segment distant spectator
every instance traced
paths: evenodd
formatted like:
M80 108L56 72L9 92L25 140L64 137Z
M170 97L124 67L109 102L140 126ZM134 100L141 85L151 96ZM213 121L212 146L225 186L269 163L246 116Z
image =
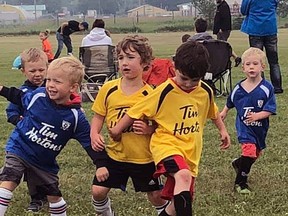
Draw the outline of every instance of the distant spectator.
M67 53L68 55L72 55L72 53L73 49L71 40L70 35L75 32L80 31L88 30L88 24L87 22L83 22L79 23L79 22L74 20L70 20L70 21L62 23L60 27L58 29L56 33L57 43L58 41L58 46L54 59L57 59L60 55L63 48L63 45L64 43L67 48Z
M222 40L227 41L230 35L232 27L231 22L231 13L230 8L226 1L224 0L216 0L217 5L217 9L215 14L214 21L213 34L216 34L218 40Z
M110 37L110 32L106 30L105 29L105 24L103 20L101 19L96 19L93 24L92 28L93 28L88 35L83 38L81 45L81 47L89 46L102 45L112 45L112 41Z
M185 42L189 39L187 38L189 38L192 36L188 34L184 34L181 39L183 44Z
M42 42L42 50L44 51L48 58L48 62L50 63L54 58L54 54L53 53L51 44L49 40L48 39L48 38L50 34L50 30L48 29L44 30L46 31L42 31L39 33L39 37Z
M195 29L196 33L187 40L196 41L210 40L214 38L207 32L206 33L207 27L207 22L206 20L202 18L198 18L195 22ZM239 66L239 65L241 62L241 58L237 56L237 55L232 49L232 57L234 58L235 62L235 67Z
M276 94L283 93L282 83L282 79L279 62L278 61L278 49L277 45L278 41L277 32L277 10L278 0L255 1L257 0L243 0L241 6L241 13L246 16L243 22L241 27L241 31L249 35L249 39L250 47L255 47L261 49L265 48L266 53L270 69L270 78Z

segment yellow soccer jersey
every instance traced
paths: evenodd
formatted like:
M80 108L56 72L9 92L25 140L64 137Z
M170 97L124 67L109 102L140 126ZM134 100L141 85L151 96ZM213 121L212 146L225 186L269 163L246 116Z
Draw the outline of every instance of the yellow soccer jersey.
M213 94L212 91L208 85L201 81L195 89L189 93L182 90L169 78L166 82L156 88L151 94L131 108L127 113L130 117L138 119L145 116L156 121L158 126L151 138L150 146L153 157L156 164L165 158L172 155L182 155L191 169L192 176L197 176L198 172L198 167L201 155L202 147L202 141L203 131L207 118L216 119L218 111L218 108L214 102Z
M133 94L128 96L123 93L121 89L121 78L105 83L99 91L92 107L93 111L98 114L106 117L106 123L108 128L114 127L119 120L123 117L127 110L131 107L137 102L141 100L154 90L147 84ZM145 135L138 135L133 132L132 125L122 133L122 137L120 142L116 142L110 139L108 144L106 150L109 156L113 159L117 161L123 162L127 162L139 164L144 164L149 163L153 161L152 155L150 151L149 144L151 136Z

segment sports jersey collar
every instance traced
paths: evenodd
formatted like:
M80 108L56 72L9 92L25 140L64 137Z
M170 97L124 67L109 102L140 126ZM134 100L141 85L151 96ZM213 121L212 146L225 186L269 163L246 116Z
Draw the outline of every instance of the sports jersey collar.
M257 89L257 87L261 85L265 82L265 78L262 78L262 79L256 87L255 85L255 87L252 91L248 92L243 88L241 84L243 83L241 82L243 82L248 78L244 78L246 79L241 80L238 84L241 89L247 94L249 94L253 92L254 92L255 89Z
M32 87L38 87L38 86L37 86L27 79L28 80L25 80L23 85L25 86ZM46 81L46 79L44 79L44 81L41 86L39 86L40 87L45 87Z
M47 92L46 94L47 96L51 102L52 103L56 106L60 108L62 107L65 108L81 108L81 99L80 95L76 93L72 93L70 96L70 101L69 101L65 104L57 104L52 100L49 98L49 94Z
M195 87L190 90L183 90L177 83L174 79L170 79L178 88L187 93L190 93L196 89L199 85L201 81L199 81L198 86Z

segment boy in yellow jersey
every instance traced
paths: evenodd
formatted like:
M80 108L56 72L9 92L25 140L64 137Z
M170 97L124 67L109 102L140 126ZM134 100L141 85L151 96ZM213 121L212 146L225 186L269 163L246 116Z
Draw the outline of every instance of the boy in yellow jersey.
M161 216L173 215L182 216L192 216L192 200L194 184L194 180L198 173L198 168L201 155L203 131L207 118L213 119L212 120L220 132L222 144L220 148L227 149L230 145L230 138L224 124L221 119L216 105L214 101L213 92L210 87L201 80L208 68L208 53L206 49L202 44L192 41L185 42L176 50L175 61L176 76L159 86L150 94L127 111L126 115L118 122L116 126L109 131L112 138L115 140L124 139L120 136L123 129L132 124L134 120L145 117L155 121L158 125L151 138L150 147L157 169L154 175L155 178L163 174L168 177L162 192L162 197L172 201L172 205L167 206L165 210L161 212Z
M108 216L115 215L111 208L110 200L108 194L111 188L118 188L125 191L128 178L131 177L135 191L147 192L149 201L154 205L159 213L164 210L168 202L161 199L160 186L158 179L152 176L155 171L155 167L149 147L150 138L155 129L155 126L149 126L144 120L136 120L133 125L126 128L122 135L122 139L119 143L110 139L106 146L101 130L105 121L108 128L114 127L128 109L148 95L154 90L142 80L142 72L148 69L152 56L152 50L148 42L147 38L135 35L126 37L118 43L116 51L118 56L119 68L122 74L121 78L105 83L99 92L92 107L92 109L95 113L91 123L91 140L92 148L99 152L99 159L96 164L97 168L96 175L93 181L92 191L93 199L93 204L98 215Z

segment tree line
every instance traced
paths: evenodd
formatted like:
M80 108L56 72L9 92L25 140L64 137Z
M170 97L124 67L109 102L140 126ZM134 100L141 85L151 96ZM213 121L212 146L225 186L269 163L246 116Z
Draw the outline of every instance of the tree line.
M61 7L67 7L69 11L71 11L72 15L76 14L81 13L85 14L87 10L97 10L98 14L120 14L118 15L124 14L129 10L133 8L137 7L143 4L148 4L165 9L170 10L177 10L177 5L191 2L193 6L195 6L203 17L205 17L210 22L213 18L215 12L216 4L215 5L216 0L153 0L35 0L36 4L46 4L47 12L50 13L61 12ZM279 0L278 13L280 17L286 17L288 12L288 0ZM2 3L6 2L7 4L18 5L22 4L27 5L34 5L34 0L2 0Z

